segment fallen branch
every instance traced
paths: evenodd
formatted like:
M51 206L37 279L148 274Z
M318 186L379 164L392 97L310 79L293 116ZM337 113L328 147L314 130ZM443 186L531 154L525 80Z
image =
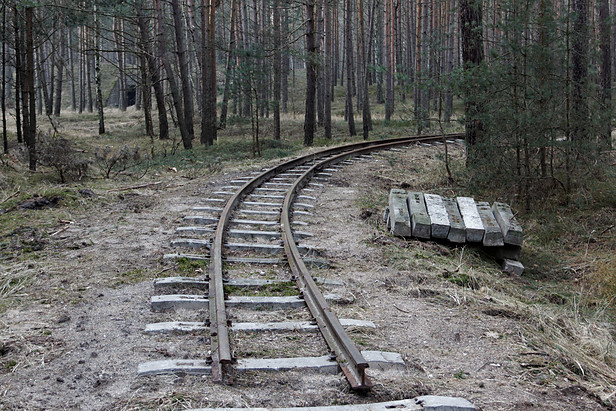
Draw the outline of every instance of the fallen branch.
M393 306L395 306L393 307L400 311L407 314L411 314L411 312L404 310L400 308L394 304Z
M16 197L20 192L20 189L17 190L17 191L6 198L0 202L0 204L2 204L6 202L12 198Z
M59 223L64 224L65 224L65 226L59 230L51 234L50 233L50 237L54 237L54 236L63 232L67 230L70 226L70 225L74 224L74 222L65 220L58 220Z
M162 184L162 180L157 182L149 183L140 185L122 188L109 189L108 191L110 192L119 191L125 191L135 189L145 188L147 187L154 186Z
M160 275L176 267L172 266L159 271L160 272L155 273L154 276L156 278Z
M378 178L389 181L396 185L398 185L402 183L401 181L395 179L382 175L378 175Z

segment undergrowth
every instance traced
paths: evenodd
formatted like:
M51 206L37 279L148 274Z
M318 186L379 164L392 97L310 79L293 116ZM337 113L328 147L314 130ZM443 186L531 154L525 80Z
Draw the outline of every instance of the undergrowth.
M527 374L539 384L551 384L557 376L563 376L589 389L608 405L616 403L616 255L616 176L607 171L601 180L591 182L572 194L572 202L564 203L557 192L554 198L546 195L539 206L533 207L530 212L519 212L519 204L511 203L524 230L522 261L526 269L521 279L501 272L498 264L478 247L452 247L431 242L407 241L390 237L384 232L382 240L385 260L399 272L399 276L386 284L410 295L424 295L436 302L473 307L482 312L518 320L521 328L519 334L528 351L536 354L540 359ZM365 189L359 204L376 214L392 188L435 193L450 197L469 195L483 201L503 201L498 190L475 193L458 172L464 168L461 150L450 150L450 166L454 171L452 180L446 173L442 149L427 148L421 161L388 161L390 168L376 177L371 189ZM385 231L381 218L376 225ZM410 154L420 159L421 154Z

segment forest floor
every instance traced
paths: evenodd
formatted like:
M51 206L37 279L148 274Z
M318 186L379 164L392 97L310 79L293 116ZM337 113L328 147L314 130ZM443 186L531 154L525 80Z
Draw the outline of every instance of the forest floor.
M0 409L178 409L198 407L277 407L357 404L407 398L427 394L465 397L482 410L588 410L611 409L616 395L614 325L611 308L592 299L585 277L604 270L605 256L616 240L612 229L602 232L616 216L613 205L592 216L594 236L586 242L571 241L559 256L540 243L543 233L539 217L520 217L528 238L521 254L528 271L521 278L502 273L497 264L478 249L394 238L385 231L382 215L390 188L416 189L454 196L463 189L451 185L444 172L442 147L418 147L350 165L335 174L319 192L315 214L307 220L314 235L309 244L320 247L333 268L315 270L314 275L342 280L347 303L333 306L340 316L375 321L376 331L351 330L351 336L360 347L402 353L408 368L403 372L369 371L375 385L371 392L361 396L350 391L343 377L292 372L277 374L240 374L233 386L215 385L209 377L179 376L138 377L137 368L140 362L162 359L204 357L209 347L204 335L150 336L142 331L147 323L170 320L198 320L204 313L153 313L149 305L155 277L196 274L192 265L162 259L184 217L210 193L232 179L281 160L217 161L214 166L182 170L176 156L147 171L139 181L120 173L115 179L94 179L59 185L48 178L51 172L30 176L39 182L26 188L4 179L0 209ZM463 149L450 146L451 161L463 161ZM6 176L19 168L12 159L2 164Z

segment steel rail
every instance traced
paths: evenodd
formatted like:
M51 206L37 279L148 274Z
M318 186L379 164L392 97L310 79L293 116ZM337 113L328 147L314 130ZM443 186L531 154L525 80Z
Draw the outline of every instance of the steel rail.
M229 333L229 321L226 314L225 303L222 251L227 229L233 212L242 200L246 196L257 187L274 176L284 171L328 155L333 155L362 148L372 151L372 146L390 143L392 146L407 144L421 139L432 138L437 140L447 138L463 137L463 133L446 135L401 138L367 141L334 147L300 157L274 167L262 173L242 186L227 202L220 215L210 250L209 283L209 290L208 294L210 311L209 325L210 331L212 376L214 381L229 384L233 382L233 365L234 360L231 353ZM299 272L307 270L290 234L285 242L285 249L288 258L293 255L295 269ZM286 214L286 223L282 225L284 238L284 230L290 230L288 208L283 206L282 214ZM287 197L299 190L296 183L288 192ZM338 353L340 349L335 344L329 348ZM322 296L314 300L319 304L325 301ZM285 204L290 207L291 201L285 198ZM296 265L297 260L301 266ZM318 290L315 284L314 289Z
M336 315L332 313L327 302L318 288L304 262L295 242L290 222L291 208L293 200L296 194L313 176L319 170L345 160L350 157L403 144L399 142L390 142L376 146L364 147L337 155L314 165L295 181L286 193L281 216L282 236L285 250L290 266L309 309L330 348L335 355L340 367L353 390L367 390L371 388L372 384L365 371L369 364L351 340ZM428 136L421 138L417 138L411 141L421 142L441 140L443 136Z

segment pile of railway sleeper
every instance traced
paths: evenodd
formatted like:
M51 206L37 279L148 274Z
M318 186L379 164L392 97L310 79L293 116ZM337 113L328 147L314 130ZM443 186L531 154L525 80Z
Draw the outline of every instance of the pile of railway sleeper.
M502 263L503 270L512 274L521 275L525 269L520 262L520 253L523 240L523 232L509 205L501 202L495 202L491 205L487 202L477 202L471 197L446 198L439 195L419 192L408 192L398 189L391 189L389 197L389 206L384 213L387 226L392 235L408 238L412 237L418 239L444 241L456 244L471 244L480 245Z

